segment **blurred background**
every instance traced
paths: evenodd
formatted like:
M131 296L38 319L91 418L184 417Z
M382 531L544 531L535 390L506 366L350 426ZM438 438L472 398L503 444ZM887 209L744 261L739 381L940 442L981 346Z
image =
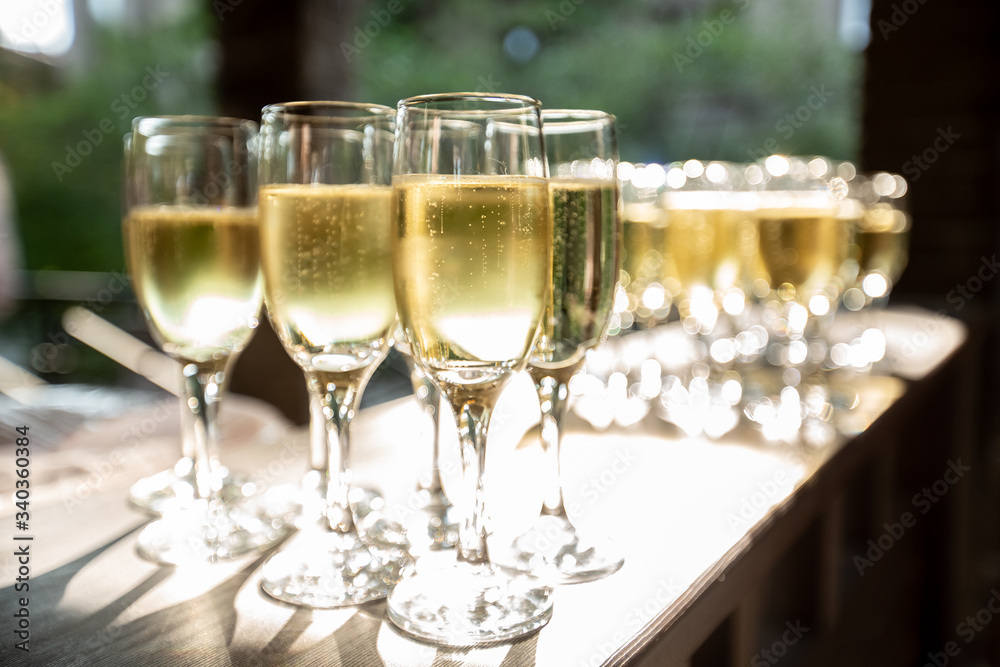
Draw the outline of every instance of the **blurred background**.
M300 99L343 99L388 104L414 94L451 91L516 92L538 97L546 107L600 108L618 116L621 159L637 163L692 159L748 161L776 152L855 160L862 169L899 172L908 180L913 223L909 267L891 295L894 304L917 304L965 321L971 333L958 410L980 464L974 510L967 519L981 581L1000 581L997 509L1000 505L1000 450L996 417L997 338L1000 292L996 285L1000 159L998 87L1000 8L990 0L967 0L959 9L940 0L629 0L612 3L581 0L509 1L415 0L3 0L0 14L0 356L51 384L85 383L154 390L148 381L65 333L62 315L68 306L81 305L142 340L150 341L127 284L121 243L119 194L121 138L136 115L188 113L221 114L257 119L263 104ZM236 368L232 390L268 399L296 423L307 419L302 376L264 325ZM382 368L365 397L371 403L410 392L404 368L397 358Z

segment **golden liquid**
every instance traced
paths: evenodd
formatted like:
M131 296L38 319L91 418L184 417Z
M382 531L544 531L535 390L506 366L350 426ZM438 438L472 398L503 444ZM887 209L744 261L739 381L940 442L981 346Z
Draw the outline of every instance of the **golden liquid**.
M754 258L756 238L753 219L747 212L738 210L703 208L672 208L667 208L666 242L669 249L667 273L678 281L681 290L689 296L692 289L701 286L717 292L723 292L734 287L742 287L748 279L751 264Z
M847 258L850 240L850 223L845 219L836 217L829 209L786 208L758 209L757 214L760 256L772 287L786 298L808 299L813 293L837 288L839 271Z
M384 350L396 321L391 272L390 232L391 188L387 186L347 185L272 185L261 188L259 198L261 225L262 255L268 311L280 339L294 359L307 370L342 371L365 365L378 357L377 350Z
M909 220L904 212L884 205L879 205L866 211L859 225L854 242L857 247L861 276L873 271L881 272L892 283L898 280L908 262Z
M551 273L552 235L548 207L548 187L545 179L503 176L405 176L394 183L393 271L397 309L413 354L427 369L455 385L492 382L522 367L533 346L546 305Z
M622 280L627 283L627 291L631 294L641 295L646 286L653 282L663 282L665 278L666 262L665 255L667 250L665 221L661 209L654 203L631 203L624 206L623 225L623 252L621 267L624 274Z
M617 189L615 185L591 181L553 180L549 183L550 201L553 224L553 255L552 288L541 335L531 361L532 368L548 370L572 366L581 360L586 350L596 346L605 336L611 313L614 289L618 276L618 242Z
M255 208L193 208L164 206L135 208L128 214L123 226L126 255L135 293L155 339L169 355L187 361L205 361L222 358L240 350L249 340L256 325L262 298L259 230Z
M896 233L884 233L861 231L856 233L855 242L859 251L859 262L862 276L873 271L877 271L885 275L891 283L896 282L901 275L908 261L908 233L904 232Z

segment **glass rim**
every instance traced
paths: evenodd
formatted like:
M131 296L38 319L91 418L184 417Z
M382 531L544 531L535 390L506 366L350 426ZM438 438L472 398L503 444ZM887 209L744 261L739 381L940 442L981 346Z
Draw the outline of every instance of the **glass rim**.
M531 111L541 113L542 103L535 98L518 94L467 92L457 92L455 93L439 93L420 95L402 99L397 104L398 110L422 108L425 112L440 113L481 114L513 114ZM497 108L489 109L481 109L435 108L429 105L451 102L473 102L476 101L497 104ZM509 104L504 108L503 104Z
M355 119L370 117L385 117L391 119L395 114L395 110L390 107L373 103L354 102L327 100L303 101L295 101L269 104L263 107L261 111L262 122L266 119L282 118L318 122L329 120ZM340 113L314 114L297 112L306 109L319 111L342 112ZM352 116L350 112L356 112Z
M839 200L826 189L805 189L801 190L785 189L765 190L756 190L754 193L759 209L764 211L790 209L800 209L830 211L836 211Z
M542 116L543 122L545 122L547 117L564 117L564 120L550 120L549 123L564 123L589 122L593 123L602 122L607 122L614 123L617 119L615 115L604 111L593 109L572 109L560 108L558 109L542 109Z
M547 110L542 110L542 132L547 136L571 135L580 134L594 134L608 132L614 133L615 127L615 116L602 112L597 112L591 116L589 111L584 114L577 113L572 117L566 117L562 119L546 119Z
M735 161L714 159L706 160L692 158L685 160L676 160L662 165L666 175L663 185L664 191L673 193L688 192L736 193L742 191L747 192L751 189L746 183L745 170L749 164Z
M260 129L257 122L252 120L228 116L219 116L187 114L183 115L163 115L141 116L132 119L132 133L137 133L149 136L154 133L146 130L146 126L152 126L149 130L186 128L197 129L223 129L250 130L255 133Z
M747 166L755 166L761 170L765 183L776 180L780 181L813 182L828 182L837 177L837 166L841 161L835 161L825 155L793 154L776 153L757 159Z

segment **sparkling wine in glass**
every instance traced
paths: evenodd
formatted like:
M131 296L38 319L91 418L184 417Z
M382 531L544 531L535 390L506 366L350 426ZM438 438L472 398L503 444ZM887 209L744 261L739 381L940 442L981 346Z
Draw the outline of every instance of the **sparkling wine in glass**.
M217 416L228 373L257 327L262 295L259 231L256 208L256 124L245 120L209 117L137 117L126 145L124 244L133 288L156 344L182 365L184 392L182 410L190 410L193 427L194 499L166 508L163 517L149 524L138 536L138 551L144 558L163 563L225 559L269 546L282 536L284 526L263 516L247 502L235 504L222 493L224 474L217 458Z
M523 369L534 345L545 310L551 274L552 238L539 102L528 97L492 94L443 94L401 100L397 118L394 166L393 277L399 318L415 363L438 386L454 413L459 438L463 471L463 514L456 563L444 568L423 567L393 587L386 604L389 617L400 629L426 640L452 646L476 645L515 638L540 628L551 618L551 587L528 575L505 572L491 563L488 548L483 475L491 414L504 387Z
M587 352L606 338L618 276L621 229L616 172L618 157L613 116L600 111L582 110L544 110L542 117L550 175L549 189L553 242L552 281L540 336L530 357L528 371L534 382L541 411L541 442L547 470L547 487L541 512L531 528L494 557L503 566L531 573L553 583L572 583L597 579L617 571L625 561L620 549L604 537L581 535L571 521L564 502L560 469L562 419L567 409L569 380L581 369Z
M891 290L907 265L910 221L906 199L908 184L900 175L886 172L869 174L858 174L849 181L850 191L860 204L861 212L858 217L852 250L852 255L857 264L858 272L853 284L844 293L842 299L844 306L850 311L861 311L862 332L852 342L835 345L831 352L831 362L835 367L851 366L859 370L869 370L875 367L885 368L890 365L886 355L886 340L881 313L888 301Z
M676 287L675 301L686 335L686 350L689 363L666 378L657 408L660 415L693 436L704 433L710 437L719 437L738 425L741 382L733 364L742 344L739 334L746 323L747 297L750 292L752 265L757 256L756 226L753 211L754 196L743 187L743 165L715 161L706 163L694 159L669 165L660 202L666 220L667 272Z
M767 361L781 373L777 396L752 400L745 411L748 417L762 426L767 437L788 440L803 436L807 442L819 445L831 438L829 391L821 368L827 349L825 333L845 284L844 275L853 229L853 214L847 212L847 186L842 177L836 175L829 161L821 157L809 159L775 155L747 168L748 181L758 186L756 216L760 265L770 289L770 295L761 311L771 339L766 354ZM810 428L799 433L805 423Z
M302 102L267 106L262 115L259 207L266 300L269 317L287 352L304 372L312 406L313 450L311 464L322 480L318 491L303 509L303 527L291 541L262 565L262 588L273 597L291 603L323 608L360 604L383 596L413 562L404 546L360 535L350 500L351 473L349 451L352 420L358 410L364 387L390 348L396 320L390 257L392 109L381 106L335 102Z
M627 171L619 175L619 185L622 203L623 239L620 278L621 288L627 298L628 309L620 314L622 331L636 325L640 328L651 329L665 321L671 309L673 296L677 289L675 280L668 272L669 247L666 242L667 229L665 216L658 198L664 186L665 172L662 165L654 163L633 165L626 162Z
M868 177L868 189L861 201L864 209L855 234L855 244L858 249L859 276L858 283L869 303L887 298L894 284L900 277L907 264L910 223L906 202L907 183L900 175L880 172Z
M429 437L432 447L430 476L421 479L403 521L412 553L450 549L457 545L460 519L458 511L449 499L444 489L440 469L440 431L442 394L439 389L415 361L404 334L400 331L394 346L404 355L414 393L420 404L426 422L430 424ZM437 140L450 149L452 161L459 164L473 162L481 139L481 129L479 125L437 118L435 131ZM444 288L444 294L450 289L457 294L463 289L462 284L454 283Z

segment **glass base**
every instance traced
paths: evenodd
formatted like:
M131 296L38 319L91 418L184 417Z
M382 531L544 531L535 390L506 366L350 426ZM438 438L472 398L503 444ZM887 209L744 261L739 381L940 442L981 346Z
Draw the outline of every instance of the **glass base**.
M282 522L259 516L252 505L228 507L216 501L199 500L187 508L173 510L149 524L138 534L137 552L145 559L162 564L182 565L187 563L220 561L267 549L285 536L288 528Z
M474 646L509 640L536 631L550 621L552 610L552 588L531 577L516 574L512 575L490 565L476 565L460 562L445 568L423 569L393 587L387 599L388 618L404 632L426 641L448 646Z
M299 534L286 548L271 556L262 567L262 588L270 596L289 603L318 608L331 608L360 604L385 597L390 587L412 570L414 561L404 548L393 544L370 542L362 542L357 533L340 534L311 529Z
M157 515L162 515L167 507L183 507L195 503L195 478L192 461L188 458L182 458L175 466L138 480L130 487L129 498L131 504L141 510ZM219 469L221 476L220 496L224 503L238 503L244 498L243 491L245 480L233 476L225 467Z
M582 538L567 517L541 515L529 530L517 538L508 548L490 551L493 561L506 569L529 573L551 585L592 581L613 574L624 565L624 557L619 549L611 540Z
M459 540L459 528L460 520L454 507L447 499L442 490L435 492L428 489L419 489L412 510L407 513L403 522L407 538L412 546L411 551L425 552L430 551L440 551L455 548Z
M326 502L321 493L308 485L284 484L267 489L256 502L264 515L302 530L313 529L324 517ZM355 487L349 494L357 530L366 542L382 543L408 550L410 545L404 528L400 524L385 518L385 500L376 490Z
M310 484L294 484L288 483L271 487L262 493L258 502L264 511L270 516L280 517L284 521L303 529L314 526L325 513L326 501L322 492ZM350 501L355 514L355 520L361 522L373 522L381 518L386 504L380 493L372 489L355 488L350 491Z
M360 488L352 488L349 497L353 511L357 529L363 541L371 543L400 548L406 551L410 551L410 545L405 528L399 523L386 518L386 505L383 497L375 490Z

